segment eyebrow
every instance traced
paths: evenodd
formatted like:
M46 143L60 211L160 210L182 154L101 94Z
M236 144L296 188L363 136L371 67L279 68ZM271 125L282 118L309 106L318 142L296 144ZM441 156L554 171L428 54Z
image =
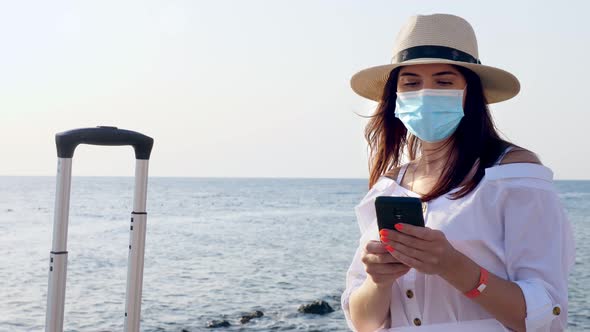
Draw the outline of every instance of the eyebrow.
M457 76L458 75L454 72L450 71L442 71L444 72L439 72L432 75L433 77L436 76L449 75L453 75ZM418 77L420 76L414 73L409 72L405 72L400 75L400 77L403 76L413 76Z

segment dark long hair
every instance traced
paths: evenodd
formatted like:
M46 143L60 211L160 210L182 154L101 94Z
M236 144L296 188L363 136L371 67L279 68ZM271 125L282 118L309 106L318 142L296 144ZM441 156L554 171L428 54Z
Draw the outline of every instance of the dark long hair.
M456 130L451 136L447 143L451 145L442 173L431 191L422 196L422 201L429 201L447 193L459 186L472 169L476 161L479 160L476 173L461 189L451 195L450 199L457 199L466 196L477 186L483 177L486 168L491 166L507 146L512 144L500 137L491 117L483 91L479 76L467 68L453 65L466 79L467 84L464 114ZM400 166L403 152L406 147L410 160L414 160L420 150L421 143L420 139L408 132L403 123L394 115L398 77L401 66L392 70L385 85L382 98L365 129L365 137L369 145L370 152L369 161L369 189L373 186L380 176L384 175L391 168Z

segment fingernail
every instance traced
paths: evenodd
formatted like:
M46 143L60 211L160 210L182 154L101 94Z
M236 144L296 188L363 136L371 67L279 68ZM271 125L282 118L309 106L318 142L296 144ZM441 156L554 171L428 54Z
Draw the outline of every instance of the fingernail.
M384 236L381 236L381 241L383 242L387 242L388 240L388 238Z
M381 231L380 229L380 233L382 236L386 236L388 235L388 231L386 229L382 229Z
M395 224L394 227L397 229L395 230L401 231L403 227L403 225L398 223L399 224Z
M387 248L385 249L391 253L395 250L389 245L388 245L384 248Z

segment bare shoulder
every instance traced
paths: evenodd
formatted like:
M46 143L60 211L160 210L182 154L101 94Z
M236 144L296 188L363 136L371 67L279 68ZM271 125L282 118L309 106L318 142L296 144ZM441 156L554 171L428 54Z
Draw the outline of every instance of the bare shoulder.
M385 173L384 176L393 179L391 180L396 180L400 171L401 167L394 167Z
M535 153L526 149L518 147L515 148L508 152L503 158L500 163L500 165L516 163L531 163L538 164L542 165L541 161Z

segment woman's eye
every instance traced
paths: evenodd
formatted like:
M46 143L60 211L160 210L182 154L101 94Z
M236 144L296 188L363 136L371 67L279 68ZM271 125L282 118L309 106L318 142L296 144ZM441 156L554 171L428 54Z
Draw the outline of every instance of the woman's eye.
M440 81L437 83L444 85L450 85L453 83L451 82Z
M413 83L405 83L404 86L413 86L419 84L415 82L411 82Z

